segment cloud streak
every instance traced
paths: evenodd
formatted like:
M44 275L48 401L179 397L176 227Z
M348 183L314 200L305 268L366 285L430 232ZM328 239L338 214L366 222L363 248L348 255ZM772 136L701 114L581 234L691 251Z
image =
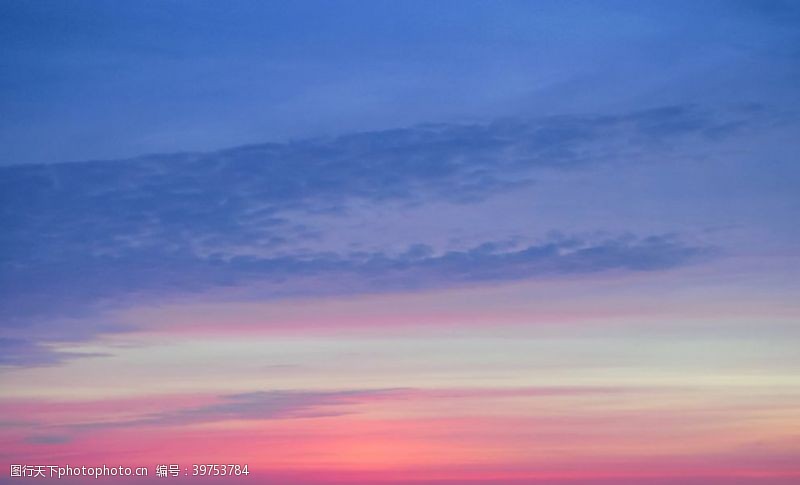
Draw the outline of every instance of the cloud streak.
M73 358L100 356L105 355L100 353L76 352L69 352L57 350L52 348L46 344L40 343L27 339L5 338L0 338L0 368L4 367L27 366L47 366L59 364Z
M75 256L123 256L131 252L157 250L167 255L176 252L235 255L247 247L257 247L261 252L313 236L313 231L293 219L299 214L342 211L349 201L425 203L433 200L476 201L530 182L539 170L569 170L592 164L641 158L644 152L675 150L690 139L711 139L736 132L749 118L714 115L690 107L676 106L616 116L567 116L528 120L507 120L481 125L432 124L397 130L361 133L330 139L248 146L214 152L148 156L126 160L12 167L0 167L0 219L4 228L1 238L3 268L60 263Z
M579 238L561 238L519 248L500 243L486 243L468 250L437 253L429 246L417 245L398 255L375 252L359 252L342 255L329 253L261 258L245 256L231 258L203 257L187 254L162 255L149 252L133 253L123 258L111 257L74 260L74 276L52 272L43 281L27 280L24 272L18 272L15 286L6 289L2 310L7 331L18 329L21 336L25 334L28 322L52 315L86 312L104 301L113 299L116 304L134 304L138 299L163 300L166 295L184 295L213 288L242 285L254 285L257 297L262 300L301 296L319 296L427 289L529 279L584 275L608 271L652 271L669 269L700 261L714 254L713 248L686 244L671 236L653 236L642 238L625 236L595 241ZM2 341L5 353L0 365L40 365L53 364L78 355L50 351L44 346L19 337ZM49 333L40 336L54 340L80 340L100 333L123 332L131 329L106 324L82 327L75 322L66 329L60 325L40 327Z
M101 308L187 295L200 291L249 285L263 288L258 298L403 290L592 273L611 270L648 271L675 268L710 254L709 248L687 244L672 235L616 236L604 238L553 238L522 246L484 240L456 250L432 247L423 241L399 253L384 249L363 252L334 249L304 250L301 243L321 237L313 216L346 217L351 204L426 204L434 202L473 203L529 184L544 171L572 171L602 163L626 163L652 153L679 150L682 144L713 140L740 130L749 119L681 106L674 106L621 115L560 117L501 120L486 124L429 124L409 128L279 144L253 145L214 152L148 156L125 160L4 167L0 169L0 314L7 352L0 365L47 365L73 356L50 351L40 343L90 339L98 334L130 330L112 323L55 323L81 319Z
M182 426L233 420L289 420L305 418L335 417L359 413L354 406L380 402L396 402L394 403L458 400L558 398L556 397L615 395L626 393L654 392L655 389L608 386L540 386L536 387L480 388L391 388L324 390L270 390L209 396L198 396L194 398L205 402L193 405L182 401L172 402L168 396L159 406L164 409L156 412L136 411L143 406L152 410L154 401L159 402L156 396L146 403L121 401L109 404L102 401L88 401L64 403L48 401L43 404L35 401L19 403L7 409L13 412L21 412L33 420L32 430L40 432L35 436L68 436L64 434L45 434L46 430L92 431L110 428ZM54 411L66 410L78 411L61 422L52 418ZM104 417L108 412L108 419L86 422L87 415ZM118 408L124 408L129 418L120 418Z

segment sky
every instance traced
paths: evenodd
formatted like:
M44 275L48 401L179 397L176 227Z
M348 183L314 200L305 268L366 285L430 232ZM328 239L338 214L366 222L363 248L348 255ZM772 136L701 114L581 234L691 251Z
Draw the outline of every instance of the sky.
M218 483L400 485L790 485L800 481L800 91L800 8L791 1L460 1L142 2L10 0L0 4L0 357L0 484L18 482L11 465L147 467L150 477L104 477L108 483L208 480ZM248 464L247 477L192 477L194 464ZM181 477L156 478L155 466L178 464Z

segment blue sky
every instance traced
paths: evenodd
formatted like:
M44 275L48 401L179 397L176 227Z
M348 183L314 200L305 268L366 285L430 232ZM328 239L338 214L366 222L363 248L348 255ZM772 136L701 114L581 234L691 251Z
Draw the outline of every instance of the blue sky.
M490 121L498 117L618 113L678 104L744 105L761 102L784 108L796 106L798 96L790 81L797 76L798 10L791 2L475 2L236 2L233 6L216 2L10 2L2 4L1 95L0 143L5 147L0 163L56 162L129 157L146 153L217 149L237 145L407 126L431 122Z

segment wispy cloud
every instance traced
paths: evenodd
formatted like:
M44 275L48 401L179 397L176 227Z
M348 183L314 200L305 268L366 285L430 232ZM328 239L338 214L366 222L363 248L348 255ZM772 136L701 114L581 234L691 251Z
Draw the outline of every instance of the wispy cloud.
M222 396L217 403L157 413L137 419L112 424L116 426L174 426L230 420L269 420L337 416L353 412L345 407L394 392L390 389L372 390L306 391L260 391ZM100 428L109 425L100 423Z
M623 236L595 241L578 238L561 238L518 248L499 243L486 243L468 250L437 253L429 246L417 245L398 255L375 252L340 254L325 253L261 258L250 256L229 258L171 254L169 258L150 252L132 252L125 257L90 258L76 261L73 274L50 273L49 277L30 286L20 285L6 290L4 313L7 331L17 328L24 336L29 320L45 322L46 317L88 311L97 303L111 298L118 304L133 304L137 297L157 301L169 295L181 295L211 288L245 284L260 286L259 299L274 299L283 297L336 295L422 289L517 280L589 274L606 271L653 271L674 268L707 258L715 252L712 248L687 244L671 236L652 236L644 238ZM79 355L52 351L46 346L20 338L2 340L5 353L0 365L39 365L52 364ZM37 327L40 337L53 340L81 340L100 333L117 333L131 329L104 324L88 323L84 326L75 322L67 329L57 323Z
M27 443L37 445L52 445L63 444L68 443L72 441L71 437L67 435L31 435L26 441Z
M57 402L47 402L44 406L34 402L28 406L36 410L30 416L41 421L32 421L31 429L38 432L37 436L69 436L63 433L53 434L53 430L89 431L110 428L156 426L181 426L233 420L247 420L251 421L333 417L357 413L357 405L383 402L430 401L500 399L517 398L521 399L600 395L615 395L625 393L654 392L654 389L607 386L542 386L538 387L478 388L395 388L320 390L271 390L198 397L204 403L193 405L180 402L176 405L167 397L161 405L163 409L156 412L141 412L136 410L144 403L133 401L127 407L127 417L121 418L114 411L107 417L101 412L104 402L72 402L65 406ZM63 408L85 410L69 418L74 422L54 422L51 416L54 409ZM87 412L100 420L86 422ZM153 408L152 401L159 402L157 397L152 397L147 408ZM106 403L106 407L113 411L115 407Z
M311 252L298 249L299 243L320 236L312 216L329 213L346 218L349 205L395 203L416 205L439 201L473 203L530 183L543 171L571 171L602 163L628 163L644 153L674 150L691 140L711 140L734 132L749 122L746 114L715 114L684 105L620 115L511 119L472 125L437 124L290 143L255 145L214 152L149 156L126 160L0 167L0 317L10 351L0 365L44 365L72 357L29 341L80 340L102 333L126 330L111 323L65 325L45 322L83 317L102 304L123 305L144 297L160 299L216 288L250 284L270 287L264 297L388 291L616 270L647 271L681 266L709 253L707 248L682 242L675 236L653 235L547 239L520 247L489 240L456 250L430 246L423 240L403 253L381 248L365 252L320 249Z
M401 130L362 133L330 139L248 146L215 152L148 156L125 160L0 168L2 268L29 268L89 256L125 256L132 252L159 251L168 262L170 255L187 251L227 255L238 255L243 247L254 246L264 250L296 242L314 232L294 220L297 213L338 211L350 200L425 202L438 199L467 202L478 200L530 181L540 169L572 169L594 163L635 159L645 150L674 150L689 138L707 138L733 132L750 118L714 115L689 107L679 106L615 116L568 116L529 120L507 120L481 125L424 125Z
M0 368L7 366L46 366L59 364L69 359L84 357L100 356L104 354L83 352L70 352L58 350L51 347L44 343L41 343L27 339L5 338L0 337Z

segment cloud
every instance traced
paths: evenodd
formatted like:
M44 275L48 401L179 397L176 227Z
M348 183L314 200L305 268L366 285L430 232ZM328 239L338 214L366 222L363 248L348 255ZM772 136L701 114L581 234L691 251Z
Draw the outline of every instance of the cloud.
M80 352L68 352L55 349L48 345L26 339L8 338L4 338L0 337L0 368L4 367L25 366L43 366L56 365L73 358L99 356L104 354Z
M64 444L72 441L72 437L65 435L35 435L30 437L25 441L30 444L45 445Z
M351 413L342 407L359 403L372 398L395 392L390 389L372 390L312 391L277 390L273 391L260 391L222 396L219 403L158 413L136 420L119 423L124 426L173 426L229 420L270 420L336 416Z
M64 429L87 430L121 427L166 426L180 426L232 420L278 420L342 416L355 413L353 406L378 401L412 401L508 398L541 398L584 395L608 395L633 392L652 391L651 389L607 386L543 386L539 387L494 388L463 388L441 389L405 388L358 389L342 390L273 390L221 395L212 403L166 410L124 420L63 425Z
M706 248L688 245L671 236L623 236L600 240L574 238L542 241L522 247L504 248L502 242L488 241L457 250L427 246L423 240L401 255L384 248L362 253L337 250L300 251L303 242L321 237L313 218L323 213L347 221L350 204L380 205L386 203L419 205L434 202L473 203L530 183L543 171L572 171L600 163L626 163L660 150L673 151L689 140L713 140L742 128L748 117L706 112L684 105L620 115L507 119L484 124L429 124L408 128L278 144L254 145L213 152L147 156L125 160L0 167L0 325L15 356L5 358L4 365L57 363L71 355L49 351L34 341L85 340L102 333L127 331L112 324L77 321L108 306L120 306L149 297L152 301L216 288L251 284L268 288L260 297L387 291L615 270L646 271L677 267L709 253Z
M616 116L566 116L527 120L512 119L474 125L432 124L403 129L361 133L330 139L247 146L214 152L147 156L133 159L46 165L25 165L0 168L0 221L5 229L0 236L2 268L60 263L80 255L124 255L131 251L158 250L165 254L182 251L233 254L247 246L267 249L296 242L298 238L313 237L313 230L294 221L296 214L341 211L348 201L359 200L375 203L392 200L416 203L444 200L465 202L479 200L531 181L537 170L574 169L588 164L640 158L647 149L673 150L689 137L712 138L745 123L740 117L716 116L691 107L675 106Z
M132 304L139 298L158 301L173 295L184 295L213 288L242 285L260 287L259 299L274 299L283 297L370 293L398 290L410 290L595 273L605 271L649 271L669 269L701 260L713 254L714 249L686 244L671 236L653 236L642 238L624 236L595 241L578 238L560 238L518 248L499 243L486 243L466 250L435 253L432 248L422 245L413 246L403 253L395 255L379 252L325 253L268 257L242 256L227 258L216 256L203 257L191 254L165 254L149 251L131 252L123 257L87 257L70 261L69 271L59 268L42 271L35 276L47 278L26 280L29 275L22 271L10 272L17 284L5 290L5 301L14 305L2 305L7 329L16 324L23 329L30 320L49 311L63 313L87 311L104 301L112 300L117 304ZM105 325L82 330L71 325L66 335L61 327L54 328L50 337L71 340L81 339L82 333L123 332L125 328ZM32 349L37 356L41 350L39 346Z

